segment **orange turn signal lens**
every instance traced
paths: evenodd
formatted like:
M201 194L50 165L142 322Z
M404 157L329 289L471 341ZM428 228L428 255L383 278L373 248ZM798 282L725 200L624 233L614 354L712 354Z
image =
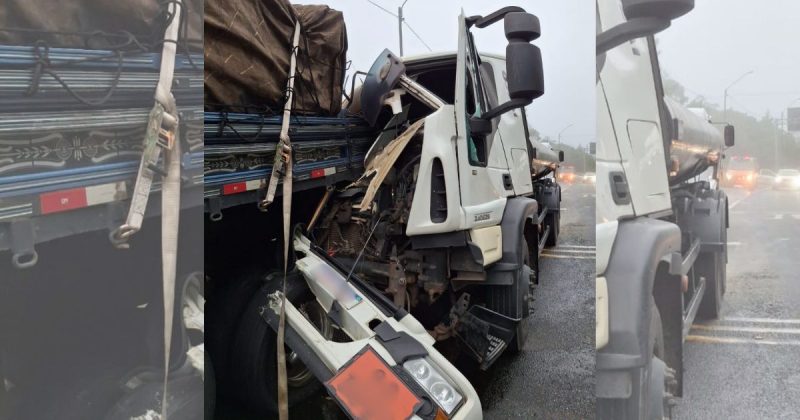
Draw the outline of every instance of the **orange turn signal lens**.
M411 418L420 406L422 402L376 353L371 347L367 346L332 378L326 384L328 391L340 404L351 418L362 420L405 420Z

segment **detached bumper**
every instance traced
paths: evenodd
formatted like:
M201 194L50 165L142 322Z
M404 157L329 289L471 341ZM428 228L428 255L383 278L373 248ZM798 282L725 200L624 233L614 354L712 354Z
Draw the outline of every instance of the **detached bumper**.
M317 378L331 389L331 379L371 349L396 377L422 402L412 418L422 419L435 418L437 411L444 412L451 419L482 419L482 408L476 392L468 380L442 355L433 346L435 341L418 321L401 309L391 308L384 302L379 302L366 291L346 280L344 275L312 250L309 240L298 234L294 239L295 251L306 256L296 261L296 267L303 275L310 289L329 316L339 328L352 339L348 342L336 342L323 337L311 322L290 302L286 302L286 342ZM403 363L421 360L431 367L439 382L443 381L456 392L454 406L436 399L426 387L432 381L418 380L403 367ZM280 292L274 292L261 315L273 328L277 329L281 298ZM363 399L371 398L368 392L364 392ZM344 407L343 399L333 395Z

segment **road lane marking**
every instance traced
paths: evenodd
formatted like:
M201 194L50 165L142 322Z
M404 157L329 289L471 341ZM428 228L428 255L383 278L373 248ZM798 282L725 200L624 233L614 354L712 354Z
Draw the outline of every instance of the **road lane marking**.
M743 201L749 197L750 197L750 193L749 193L742 198L729 205L729 210L733 209L734 208Z
M587 256L569 255L565 255L545 254L541 254L542 259L543 258L565 259L580 259L595 260L595 256Z
M768 318L746 317L726 317L720 320L723 321L741 322L762 323L766 323L789 324L800 324L800 319L786 319Z
M556 249L552 249L544 250L543 253L569 253L590 254L595 254L595 250L586 250L568 249L564 249L554 248Z
M794 340L784 340L780 341L770 340L761 340L741 338L715 337L704 336L688 335L686 338L686 342L692 342L708 344L744 344L767 345L772 345L779 346L783 345L800 346L800 341Z
M800 334L800 329L796 328L779 328L757 327L724 326L722 325L708 325L696 324L692 326L692 330L711 331L740 332L749 333L766 333L789 334Z

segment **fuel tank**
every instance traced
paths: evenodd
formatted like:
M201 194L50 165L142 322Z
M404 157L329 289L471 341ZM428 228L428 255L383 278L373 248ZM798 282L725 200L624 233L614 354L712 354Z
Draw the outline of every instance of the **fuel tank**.
M689 109L665 96L664 101L670 115L672 138L668 146L668 153L670 160L667 165L671 184L680 183L705 171L708 167L716 164L724 147L724 138L722 132L708 121L710 116L702 109Z

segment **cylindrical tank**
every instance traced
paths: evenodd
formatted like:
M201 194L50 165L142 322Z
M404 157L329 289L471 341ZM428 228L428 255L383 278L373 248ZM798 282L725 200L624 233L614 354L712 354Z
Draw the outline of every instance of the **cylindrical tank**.
M670 162L668 162L668 170L671 182L681 182L703 172L719 158L719 153L724 147L724 139L721 131L708 121L708 114L703 110L690 110L666 96L664 100L670 115L672 138L669 145Z
M531 144L535 151L535 156L531 164L532 174L534 177L539 176L549 169L554 169L559 163L558 153L549 146L535 139L530 139Z

